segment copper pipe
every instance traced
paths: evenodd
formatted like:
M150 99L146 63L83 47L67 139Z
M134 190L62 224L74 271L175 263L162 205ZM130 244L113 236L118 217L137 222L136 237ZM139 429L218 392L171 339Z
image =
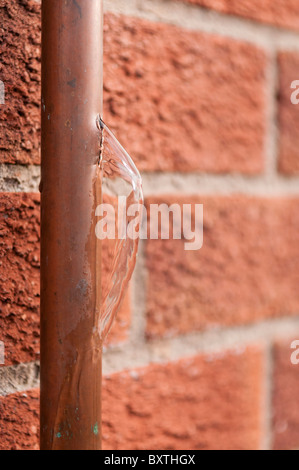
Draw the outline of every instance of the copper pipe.
M96 180L98 168L99 138L96 122L96 115L102 112L102 0L42 0L42 119L41 244L41 450L97 450L101 448L101 343L96 332L97 318L100 302L99 280L100 247L95 235L94 213L100 189Z

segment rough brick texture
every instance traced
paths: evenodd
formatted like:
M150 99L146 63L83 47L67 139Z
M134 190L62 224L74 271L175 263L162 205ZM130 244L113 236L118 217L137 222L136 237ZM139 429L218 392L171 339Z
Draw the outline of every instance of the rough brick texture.
M299 30L299 4L297 0L215 0L184 0L190 3L204 7L210 8L227 14L240 16L249 19L255 20L285 28L290 28L295 30Z
M257 173L262 171L264 163L264 141L265 75L266 59L263 53L253 46L228 39L187 31L168 25L154 24L136 19L106 15L104 68L105 74L105 118L116 131L119 138L135 158L141 170L196 171ZM6 105L1 107L0 162L21 163L39 163L39 145L40 49L40 16L39 5L34 2L12 0L0 3L1 12L3 16L4 33L0 46L4 49L0 77L6 87Z
M0 107L0 163L38 163L40 159L39 154L40 112L40 6L35 0L0 0L1 33L0 38L1 61L0 66L0 78L5 86L5 105Z
M5 342L5 359L6 365L19 362L24 362L37 359L40 347L39 342L39 242L40 238L39 231L39 196L32 194L6 194L0 193L0 340Z
M104 77L105 118L117 132L117 136L135 158L141 170L231 172L257 173L263 170L265 121L265 75L266 59L264 53L255 47L245 43L184 30L168 25L156 24L131 18L121 18L106 15Z
M295 365L291 363L291 353L297 352L289 346L295 340L299 340L299 334L286 342L277 343L274 350L274 375L273 398L273 412L274 448L277 450L299 449L299 417L298 400L299 378L299 364ZM299 359L299 354L296 353L296 359Z
M260 384L263 372L262 354L258 350L250 348L244 351L225 353L219 356L196 357L165 365L153 365L144 369L116 374L104 380L103 393L103 446L104 450L174 449L178 450L231 449L258 449L261 445L263 420L261 416L261 399L263 391ZM38 445L38 391L33 391L25 395L19 394L0 398L0 450L21 449L36 449Z
M299 80L299 75L298 71L299 67L299 54L295 52L285 52L279 54L279 74L280 78L279 91L279 116L280 138L280 154L279 167L281 172L290 175L299 175L299 104L296 105L291 102L291 96L293 92L296 92L296 89L291 89L291 84L295 81ZM297 99L299 96L297 93Z
M141 171L183 173L204 172L213 174L238 173L249 176L262 175L265 167L269 122L268 70L270 63L267 51L250 43L224 36L193 31L168 24L106 13L105 17L104 72L104 118L134 159ZM139 336L144 357L153 352L159 356L169 344L162 339L215 328L242 326L246 337L248 325L281 317L284 328L288 329L288 319L299 314L299 228L298 197L201 196L199 187L195 196L184 197L179 194L150 198L147 203L204 203L204 247L199 251L184 251L185 240L145 240L146 286L137 285L146 291L146 333ZM264 406L270 387L265 390L265 352L260 346L186 358L187 336L177 340L180 361L146 366L142 369L125 371L103 378L103 445L106 450L173 449L259 449L270 437L264 434L269 423L264 421L271 411ZM21 369L39 358L39 194L0 193L0 340L5 342L5 365L26 363L14 371L22 376ZM0 106L0 164L40 164L40 2L36 0L0 0L1 33L0 42L1 57L0 79L5 85L5 104ZM286 343L277 342L273 351L272 402L273 419L271 435L274 449L299 449L299 417L296 394L299 383L298 367L290 363L290 341ZM299 53L281 51L278 55L279 78L277 99L279 136L279 172L286 177L299 175L299 107L291 104L291 82L299 79ZM34 390L0 398L0 449L38 449L39 417L39 392ZM299 31L299 0L181 0L186 2L247 20L255 20L257 35L266 28L276 36L274 25ZM110 347L130 340L131 300L128 294L104 347ZM5 390L6 370L4 374L1 389ZM16 181L5 181L13 189ZM103 259L103 273L109 264ZM123 344L127 359L131 353ZM133 331L143 325L143 318ZM153 344L148 341L161 338Z
M38 450L39 446L39 390L35 390L25 393L27 394L20 393L4 397L0 397L0 450Z
M204 203L204 247L199 251L184 251L185 240L147 240L147 264L149 271L147 309L147 332L149 336L174 335L212 327L245 324L268 318L299 314L298 270L299 256L298 234L299 226L298 199L228 197L181 198L177 197L163 198L163 202ZM162 202L157 198L150 198L146 204Z
M150 449L182 450L227 449L258 449L261 444L261 430L262 426L261 409L262 388L260 384L263 371L261 353L250 349L240 354L225 354L221 357L197 357L165 365L153 365L143 370L113 375L109 380L105 380L103 402L104 423L103 430L103 443L105 449Z

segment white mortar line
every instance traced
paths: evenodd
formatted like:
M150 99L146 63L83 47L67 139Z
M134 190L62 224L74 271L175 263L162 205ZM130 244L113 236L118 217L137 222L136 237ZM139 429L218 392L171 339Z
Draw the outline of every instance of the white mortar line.
M156 195L163 195L177 193L178 199L179 200L180 195L218 195L241 194L252 196L299 196L299 177L292 178L275 175L271 173L270 175L256 176L251 177L234 174L228 175L189 174L169 173L142 173L144 193L146 197Z
M130 369L133 375L136 369L146 367L151 364L163 364L198 355L205 355L207 360L211 362L226 355L230 351L240 356L249 346L259 347L264 351L277 340L288 340L299 339L299 316L294 318L288 318L265 321L258 324L193 333L175 338L162 339L142 344L131 342L122 346L105 349L103 360L103 372L105 376ZM14 366L0 367L0 396L4 396L18 392L25 392L39 386L39 363L35 362ZM272 375L272 367L271 362L266 367L268 381L270 382ZM270 387L267 394L272 393ZM266 445L270 446L268 438Z
M15 393L20 392L24 392L39 387L39 362L31 362L33 363L20 364L15 366L1 367L0 370L0 396L4 396Z
M292 50L299 50L299 33L282 28L257 22L243 18L220 13L196 6L185 4L181 1L176 2L172 0L104 0L104 11L130 16L157 22L176 25L187 29L215 34L249 42L268 49L278 48Z
M208 356L211 361L215 358L224 356L228 350L235 350L239 353L243 352L247 346L254 345L265 347L279 339L299 338L299 316L294 318L289 318L265 321L258 324L193 333L175 338L163 339L146 343L143 345L132 343L118 347L111 348L105 351L103 363L104 365L103 370L105 375L125 370L130 370L145 367L152 363L166 363L193 356L199 354L204 354Z
M156 195L162 195L177 193L178 199L184 195L218 195L241 194L252 196L299 196L299 177L284 177L283 175L267 174L259 176L245 176L238 174L228 174L220 175L200 173L159 173L152 172L148 173L142 173L144 193L146 197ZM32 166L10 165L0 164L0 192L38 192L40 179L40 166Z
M28 166L5 164L0 164L0 191L5 192L38 192L38 190L40 179L40 167L32 165Z

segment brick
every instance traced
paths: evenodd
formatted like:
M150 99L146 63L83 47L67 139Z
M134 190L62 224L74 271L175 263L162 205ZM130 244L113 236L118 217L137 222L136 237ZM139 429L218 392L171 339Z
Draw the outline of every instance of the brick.
M239 353L224 353L220 356L195 357L177 362L161 365L153 365L137 371L116 374L105 380L103 392L103 448L107 450L200 450L259 449L261 444L261 430L263 421L261 415L262 375L263 371L262 354L258 351L251 348Z
M294 105L291 101L291 95L295 90L291 89L292 82L299 79L298 69L299 67L299 54L295 52L281 52L278 59L279 65L279 116L280 138L280 145L279 168L282 173L289 175L299 175L299 105Z
M262 378L264 370L263 363L263 354L257 348L249 348L242 351L225 352L220 355L200 356L162 365L151 365L143 369L115 374L104 379L103 390L103 448L107 450L172 449L176 450L231 449L259 449L261 444L263 421L261 414ZM38 449L39 419L39 391L36 390L0 398L0 450L21 450Z
M263 52L250 44L184 30L173 26L152 23L132 18L118 17L108 14L105 21L104 84L105 118L134 158L142 171L202 171L222 173L234 171L250 174L260 173L264 168L265 100L265 75L266 59ZM0 4L5 34L0 45L3 51L0 78L6 85L6 105L1 107L0 148L0 162L39 164L40 106L40 7L35 2L14 0Z
M104 81L105 119L116 132L119 139L132 155L142 171L170 171L240 172L248 174L260 173L264 167L266 66L267 60L263 51L249 44L211 35L187 31L171 25L152 23L138 19L106 15L105 29Z
M26 194L0 193L0 307L0 338L5 344L5 365L36 360L39 356L39 243L40 239L39 214L40 206L38 194Z
M0 442L0 450L39 450L39 390L34 390L29 392L16 394L4 397L0 397L0 433L1 437Z
M299 414L298 405L299 371L299 365L293 365L291 362L291 354L296 351L290 348L291 344L294 340L299 340L299 334L286 342L280 342L275 345L274 352L274 376L273 399L273 409L274 413L273 422L273 444L275 450L287 450L298 449L299 445Z
M250 20L254 20L281 27L299 30L299 5L297 0L265 0L261 1L257 0L186 0L186 2L200 6L216 10L226 14L240 16Z
M148 240L146 248L146 261L148 270L147 295L147 337L173 336L203 329L247 324L267 319L293 315L298 315L299 307L299 256L298 233L299 227L298 198L256 198L243 196L205 197L189 197L170 196L161 198L154 197L147 200L147 207L152 203L202 203L204 207L204 245L200 251L184 251L185 240Z
M40 5L34 0L12 0L8 1L0 0L0 12L2 33L0 39L1 60L0 67L0 78L5 86L5 105L0 105L0 163L9 163L34 164L39 163L40 115Z

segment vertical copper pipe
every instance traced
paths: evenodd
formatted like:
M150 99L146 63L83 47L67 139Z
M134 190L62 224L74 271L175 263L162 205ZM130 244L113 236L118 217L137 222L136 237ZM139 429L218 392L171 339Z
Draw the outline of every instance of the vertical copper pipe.
M96 450L101 448L101 407L100 402L101 380L101 346L96 329L99 306L99 248L94 229L94 217L98 188L96 182L99 139L96 124L96 117L102 110L102 0L42 0L42 161L41 202L42 206L41 229L41 450Z

